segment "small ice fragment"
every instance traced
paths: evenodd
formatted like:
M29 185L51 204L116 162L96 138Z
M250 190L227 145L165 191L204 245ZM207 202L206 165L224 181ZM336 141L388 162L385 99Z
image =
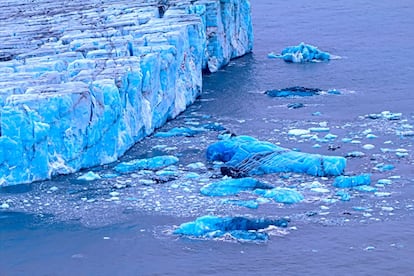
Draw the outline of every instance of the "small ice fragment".
M298 136L310 134L310 131L305 129L292 129L288 131L288 135L293 136Z
M373 187L366 185L363 185L359 186L353 187L354 190L357 190L363 192L375 192L378 190L374 187Z
M368 139L374 139L378 137L378 136L371 133L369 134L367 134L366 137Z
M309 128L309 131L312 132L329 132L330 130L330 128L328 127L313 127Z
M186 166L187 167L191 169L201 169L199 170L204 169L202 170L206 169L206 167L204 163L200 162L194 162L196 163L191 163Z
M194 172L189 172L191 173L187 173L185 177L189 179L196 179L200 177L200 176L199 174Z
M371 150L375 148L376 147L372 144L366 144L361 147L366 150Z
M381 206L381 210L385 211L390 212L394 211L394 208L392 207L387 206L383 206L382 208Z
M382 197L387 197L391 195L391 193L389 192L375 192L375 194L374 192L375 196Z
M376 182L379 184L385 185L389 185L392 184L392 180L388 179L380 179Z
M330 191L330 190L326 188L316 187L317 188L312 188L311 191L319 193L329 193Z
M0 204L0 208L2 209L6 209L10 208L10 205L5 202L4 203L3 202L1 206Z
M91 181L101 179L101 176L99 174L92 172L94 171L89 171L89 172L82 175L77 178L77 180Z
M364 157L365 155L366 154L360 151L353 151L348 153L347 152L346 157Z
M49 189L49 190L53 192L58 190L58 187L54 186Z

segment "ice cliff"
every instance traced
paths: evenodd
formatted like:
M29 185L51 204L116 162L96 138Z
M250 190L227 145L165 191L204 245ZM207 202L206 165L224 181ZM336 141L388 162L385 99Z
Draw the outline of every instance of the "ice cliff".
M252 27L249 0L153 1L133 1L119 0L89 1L85 3L79 0L72 1L63 6L58 1L42 0L29 4L15 0L0 4L2 8L0 36L0 185L10 185L48 179L54 175L70 173L89 167L115 161L135 143L184 110L202 91L202 70L214 72L226 65L232 59L252 51Z

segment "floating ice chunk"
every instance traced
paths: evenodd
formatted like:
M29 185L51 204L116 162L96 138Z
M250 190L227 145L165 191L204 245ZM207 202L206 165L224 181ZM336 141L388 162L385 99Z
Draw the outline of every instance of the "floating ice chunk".
M283 228L287 227L288 223L287 219L274 219L258 218L260 219L241 217L228 217L206 216L198 218L194 221L181 224L174 232L174 234L183 235L201 238L217 238L229 235L236 239L252 241L263 241L268 239L268 234L262 231L270 226L283 227Z
M353 151L348 153L347 152L346 157L347 157L357 158L358 156L358 158L366 156L364 155L366 154L360 151Z
M371 186L366 185L363 185L359 186L353 187L353 189L358 191L365 192L376 192L377 190L376 188Z
M337 138L338 136L334 134L330 133L329 133L327 134L326 134L324 138L328 140L333 140Z
M394 208L389 206L383 206L382 205L381 210L385 211L390 212L394 211Z
M329 132L330 130L330 128L328 127L313 127L309 128L309 131L312 132Z
M340 190L336 192L336 196L339 196L341 201L349 201L351 198L350 194L347 192L343 190Z
M270 90L265 91L265 94L272 97L303 97L319 95L321 94L322 90L317 88L309 88L298 86L293 86L295 87L290 87L282 89L278 89Z
M191 169L195 169L202 170L206 169L206 167L204 163L200 162L194 162L196 163L191 163L186 166L187 167Z
M391 185L392 184L392 180L388 179L379 179L377 182L377 184L387 185Z
M374 192L375 196L380 197L387 197L391 195L391 193L389 192L375 192L375 194Z
M198 173L192 172L190 172L186 174L185 177L189 179L195 179L200 178L200 175Z
M269 59L270 58L278 58L278 55L273 52L272 52L267 55Z
M123 162L119 164L114 168L116 172L123 173L128 173L133 171L146 169L149 170L155 170L163 168L174 164L178 162L179 160L177 157L169 155L164 155L166 156L157 156L152 158L144 159L136 159L131 161L125 162Z
M361 147L366 150L371 150L375 148L375 145L371 144L366 144Z
M191 137L196 135L205 130L201 128L185 127L176 127L166 132L158 132L154 134L154 137L167 138L177 136L182 136Z
M374 169L379 171L382 172L393 170L395 167L395 166L391 164L387 164L379 163L381 164L377 164L374 168Z
M203 195L210 196L222 196L235 195L243 191L252 191L256 189L269 189L274 188L267 184L261 182L253 178L247 177L248 178L232 179L228 179L217 182L211 183L204 186L199 190Z
M237 136L229 139L225 139L210 145L207 149L207 159L211 161L221 161L226 163L221 168L222 174L237 177L274 173L292 172L303 173L316 176L335 176L343 174L346 164L346 158L337 156L328 156L298 152L277 146L268 142L261 141L249 136Z
M0 205L1 210L2 209L6 209L10 208L10 205L8 203L4 202Z
M371 133L370 133L366 135L366 138L369 139L374 139L378 137L378 136Z
M82 175L77 178L77 180L91 181L101 179L101 176L98 174L92 171L89 171L89 172Z
M287 188L278 187L268 190L259 189L255 190L255 193L260 195L263 197L267 198L271 198L275 201L280 203L291 204L297 203L303 200L304 198L302 194L301 194L297 191L293 189Z
M330 191L329 189L320 187L314 187L316 188L311 188L311 191L319 193L329 193Z
M362 175L350 176L340 176L336 177L334 181L333 186L340 188L348 188L363 185L370 185L371 183L371 175L369 174L360 174Z
M288 135L293 136L299 136L306 135L310 134L310 131L306 129L291 129L288 131Z
M389 111L384 111L379 114L374 114L376 113L366 115L367 118L374 119L379 119L396 120L400 120L402 116L402 113L393 113Z
M222 201L223 204L228 204L240 206L252 209L257 209L259 205L259 203L255 200L233 200L227 199Z
M302 42L296 46L291 46L284 49L281 53L281 55L277 55L274 57L281 58L286 62L299 63L309 62L324 61L328 61L331 59L331 55L327 52L321 51L316 47Z

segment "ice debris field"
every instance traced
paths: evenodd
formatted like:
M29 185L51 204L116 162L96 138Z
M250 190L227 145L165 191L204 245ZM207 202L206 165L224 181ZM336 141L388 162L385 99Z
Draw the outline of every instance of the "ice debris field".
M267 136L261 134L260 140L251 136L233 134L241 124L197 112L197 103L185 112L133 147L120 161L66 176L61 176L45 182L4 187L0 189L0 206L4 211L23 212L36 214L47 221L75 221L89 227L97 227L133 219L135 213L143 213L170 215L177 217L182 223L157 227L147 231L154 231L155 235L189 238L264 242L272 237L286 235L293 231L299 230L307 224L337 225L359 223L371 223L397 217L403 217L414 210L414 201L401 194L414 180L413 174L399 174L413 163L412 152L413 118L390 112L362 115L356 121L343 124L328 123L310 114L310 121L277 120L277 128ZM243 175L228 175L228 168L237 168L241 160L245 160L248 168ZM171 133L167 137L155 133ZM274 155L271 159L266 158L268 153ZM278 144L290 145L282 148ZM190 129L197 130L189 135ZM283 167L278 166L282 159Z
M311 114L307 120L298 121L279 118L263 118L263 123L275 125L271 134L243 127L243 121L235 122L227 118L215 118L197 111L197 103L179 115L201 93L203 69L214 73L232 59L253 49L249 1L170 1L168 5L152 1L126 2L89 1L81 12L75 0L62 10L52 1L43 0L29 10L17 2L13 9L24 16L16 18L2 13L0 34L3 39L0 60L0 98L1 114L0 153L0 220L5 221L20 213L33 214L46 223L75 222L88 227L100 227L133 219L136 212L174 216L182 223L149 230L158 235L169 234L180 237L263 242L275 235L285 235L309 223L332 225L377 222L397 216L402 218L414 210L414 201L402 195L403 189L412 184L414 176L409 169L413 164L412 147L414 122L412 116L388 111L362 115L352 122L324 121L321 111ZM333 56L310 45L302 44L284 49L281 55L268 55L299 63L331 60ZM342 95L338 91L295 86L284 89L268 90L263 97L298 97ZM73 173L32 184L21 184L50 178L55 175ZM32 19L28 22L18 22L27 17ZM55 9L44 9L44 4Z
M0 126L0 185L4 186L49 179L55 175L72 173L82 169L115 161L139 140L148 135L181 112L200 95L202 88L202 71L216 72L234 58L252 51L253 38L249 0L217 1L143 1L72 1L63 5L59 1L39 0L35 5L18 1L8 1L0 4L0 8L8 11L0 15Z

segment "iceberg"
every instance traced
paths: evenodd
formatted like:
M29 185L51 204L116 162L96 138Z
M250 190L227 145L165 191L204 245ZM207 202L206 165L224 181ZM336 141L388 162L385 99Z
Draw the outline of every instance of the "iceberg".
M362 175L350 176L339 176L334 179L333 186L337 187L338 188L350 188L358 186L366 185L370 185L371 183L371 175L369 174L360 174Z
M181 1L168 4L160 12L158 1L140 1L103 2L99 8L89 7L83 10L83 4L71 6L73 13L47 0L32 4L38 7L27 15L24 10L18 18L9 17L2 21L2 30L12 30L0 32L1 47L9 52L0 57L0 185L5 186L48 179L55 175L73 173L82 169L113 162L125 153L130 147L185 110L202 92L202 71L215 72L226 65L232 59L251 52L253 45L253 35L249 0L231 0ZM45 15L43 10L50 10L53 4L53 13ZM30 28L26 30L20 26L26 26L30 20ZM45 17L47 15L48 27L44 28ZM80 21L79 17L89 19Z
M247 177L246 178L232 179L227 179L220 181L208 184L202 187L200 191L203 195L210 196L221 196L236 195L243 191L251 191L257 189L269 189L274 188L267 184L261 182L253 178Z
M229 217L207 216L203 216L198 218L194 221L181 224L174 232L175 234L200 238L219 238L228 235L237 240L258 241L264 241L268 239L268 234L262 231L270 226L282 227L284 228L288 226L288 220L284 219L249 218L245 217Z
M282 58L284 61L294 63L316 62L319 61L328 61L333 57L327 52L321 51L316 47L302 42L296 46L290 46L286 48L282 51L280 55L269 55L270 58Z
M346 164L346 158L338 156L328 156L317 154L304 153L291 150L264 141L260 141L250 136L238 136L225 139L212 144L207 149L206 156L209 161L221 161L225 163L221 168L222 174L238 178L247 176L274 173L281 173L290 172L303 173L315 176L337 176L343 174Z

